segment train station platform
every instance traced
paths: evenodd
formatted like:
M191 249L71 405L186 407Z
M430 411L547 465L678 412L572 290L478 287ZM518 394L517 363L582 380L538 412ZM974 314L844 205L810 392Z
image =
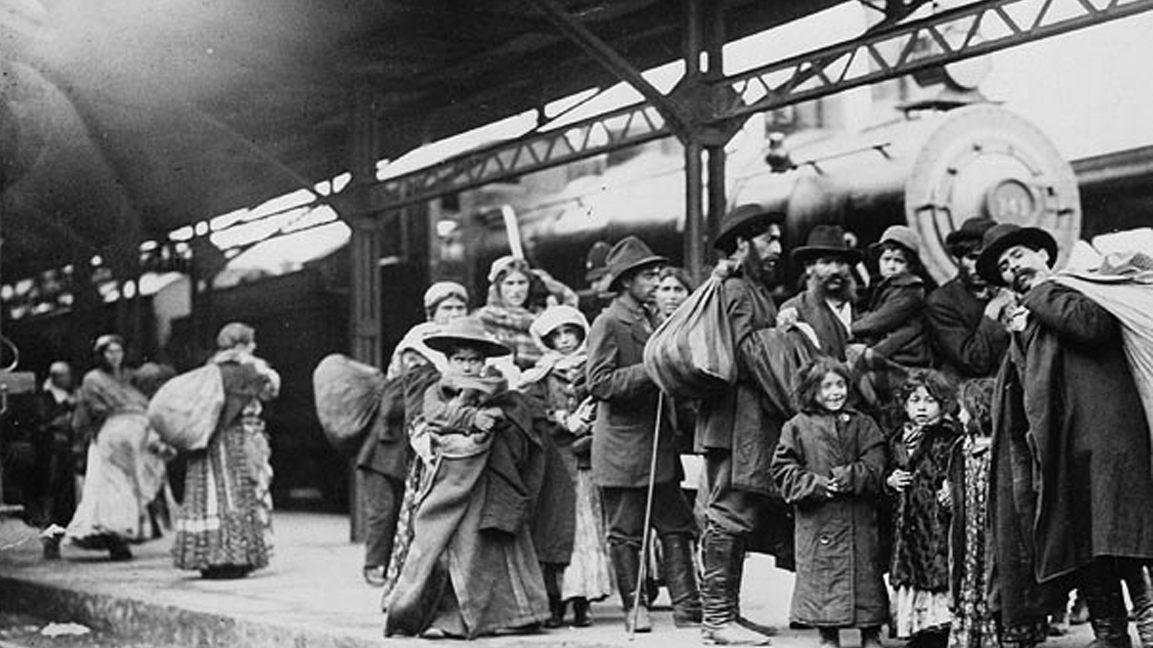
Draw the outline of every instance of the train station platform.
M179 572L172 567L167 538L133 547L134 561L120 563L108 562L106 555L64 546L62 561L43 561L38 533L13 519L0 520L0 611L29 613L59 623L72 622L158 646L191 647L214 646L360 648L366 646L431 645L425 638L383 638L379 590L368 587L361 578L363 546L349 543L347 518L337 515L279 512L274 519L276 542L271 566L242 580L220 581L203 580L194 572ZM668 609L653 612L654 632L628 641L623 630L622 614L615 599L593 604L594 626L583 629L567 628L477 640L478 644L501 646L557 646L588 647L634 645L640 648L665 648L701 646L698 629L675 629ZM815 632L788 629L787 616L793 576L772 567L771 559L752 555L746 571L743 611L749 617L781 627L781 634L772 643L785 648L810 648L816 644ZM1066 648L1083 645L1092 639L1084 625L1050 645ZM843 633L846 648L860 645L856 632ZM897 647L899 642L886 639L886 645Z

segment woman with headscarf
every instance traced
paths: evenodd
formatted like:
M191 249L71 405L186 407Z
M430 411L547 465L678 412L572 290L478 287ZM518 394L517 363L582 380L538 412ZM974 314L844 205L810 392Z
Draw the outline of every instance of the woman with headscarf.
M519 372L533 367L543 354L531 334L530 328L537 315L550 305L577 306L577 296L574 292L541 270L533 270L525 259L507 256L494 260L488 275L489 287L487 303L474 314L500 342L512 350L511 363L495 363L515 387L520 382Z
M78 391L73 425L79 435L89 439L85 479L80 502L65 534L79 548L94 550L108 550L112 560L128 560L133 558L127 543L144 541L152 535L148 507L163 482L164 461L149 445L146 396L131 383L132 373L124 367L125 343L119 335L100 335L94 346L96 367L86 374Z
M254 328L235 321L224 326L217 336L218 351L208 362L219 366L225 400L217 425L205 449L190 454L185 479L184 500L179 508L173 550L175 565L178 569L199 570L204 578L238 578L267 565L270 551L272 470L269 461L270 453L260 402L276 397L280 386L280 376L263 360L254 355L256 344Z

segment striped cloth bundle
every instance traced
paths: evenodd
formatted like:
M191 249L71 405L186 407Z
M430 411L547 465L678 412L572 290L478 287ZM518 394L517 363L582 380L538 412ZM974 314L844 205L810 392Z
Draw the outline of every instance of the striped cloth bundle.
M643 356L645 369L663 391L672 397L694 400L704 399L722 392L737 379L738 368L733 343L731 326L724 308L722 281L715 277L708 280L691 294L652 334L646 344Z

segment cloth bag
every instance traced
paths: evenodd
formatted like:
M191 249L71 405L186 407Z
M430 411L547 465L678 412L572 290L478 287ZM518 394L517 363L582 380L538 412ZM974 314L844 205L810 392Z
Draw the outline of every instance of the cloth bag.
M205 449L217 425L225 400L222 377L218 364L210 363L177 376L167 381L160 387L149 402L147 413L149 423L163 441L179 450L188 451Z
M705 399L723 391L736 381L738 372L731 327L724 305L722 279L711 277L691 294L651 335L644 348L643 359L646 371L664 392L674 397L695 400Z
M1056 280L1087 296L1119 320L1125 354L1142 403L1150 434L1153 442L1153 259L1143 253L1115 253L1106 256L1100 268L1095 271L1076 272L1068 271L1059 274Z
M341 354L332 354L322 359L313 372L313 385L317 416L328 441L341 453L351 455L357 451L374 418L378 413L386 381L382 372L373 366L358 362Z

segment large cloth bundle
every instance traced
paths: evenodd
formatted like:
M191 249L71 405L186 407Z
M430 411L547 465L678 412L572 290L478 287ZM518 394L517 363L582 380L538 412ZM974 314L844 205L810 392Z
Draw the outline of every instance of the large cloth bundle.
M724 307L722 280L712 277L690 295L665 322L660 325L647 341L643 356L645 369L662 390L673 397L700 400L722 392L736 381L738 370L730 322Z
M332 354L322 359L313 372L313 385L318 419L329 442L341 453L351 455L357 451L374 418L378 413L385 384L385 377L379 369L356 361L341 354Z
M1153 442L1153 260L1141 253L1109 254L1098 270L1085 272L1066 272L1059 275L1057 280L1087 296L1118 319L1121 323L1124 351L1140 396Z
M159 388L150 400L148 407L148 419L151 426L165 442L180 450L189 451L204 449L217 425L225 399L221 373L218 365L210 363L170 379Z

